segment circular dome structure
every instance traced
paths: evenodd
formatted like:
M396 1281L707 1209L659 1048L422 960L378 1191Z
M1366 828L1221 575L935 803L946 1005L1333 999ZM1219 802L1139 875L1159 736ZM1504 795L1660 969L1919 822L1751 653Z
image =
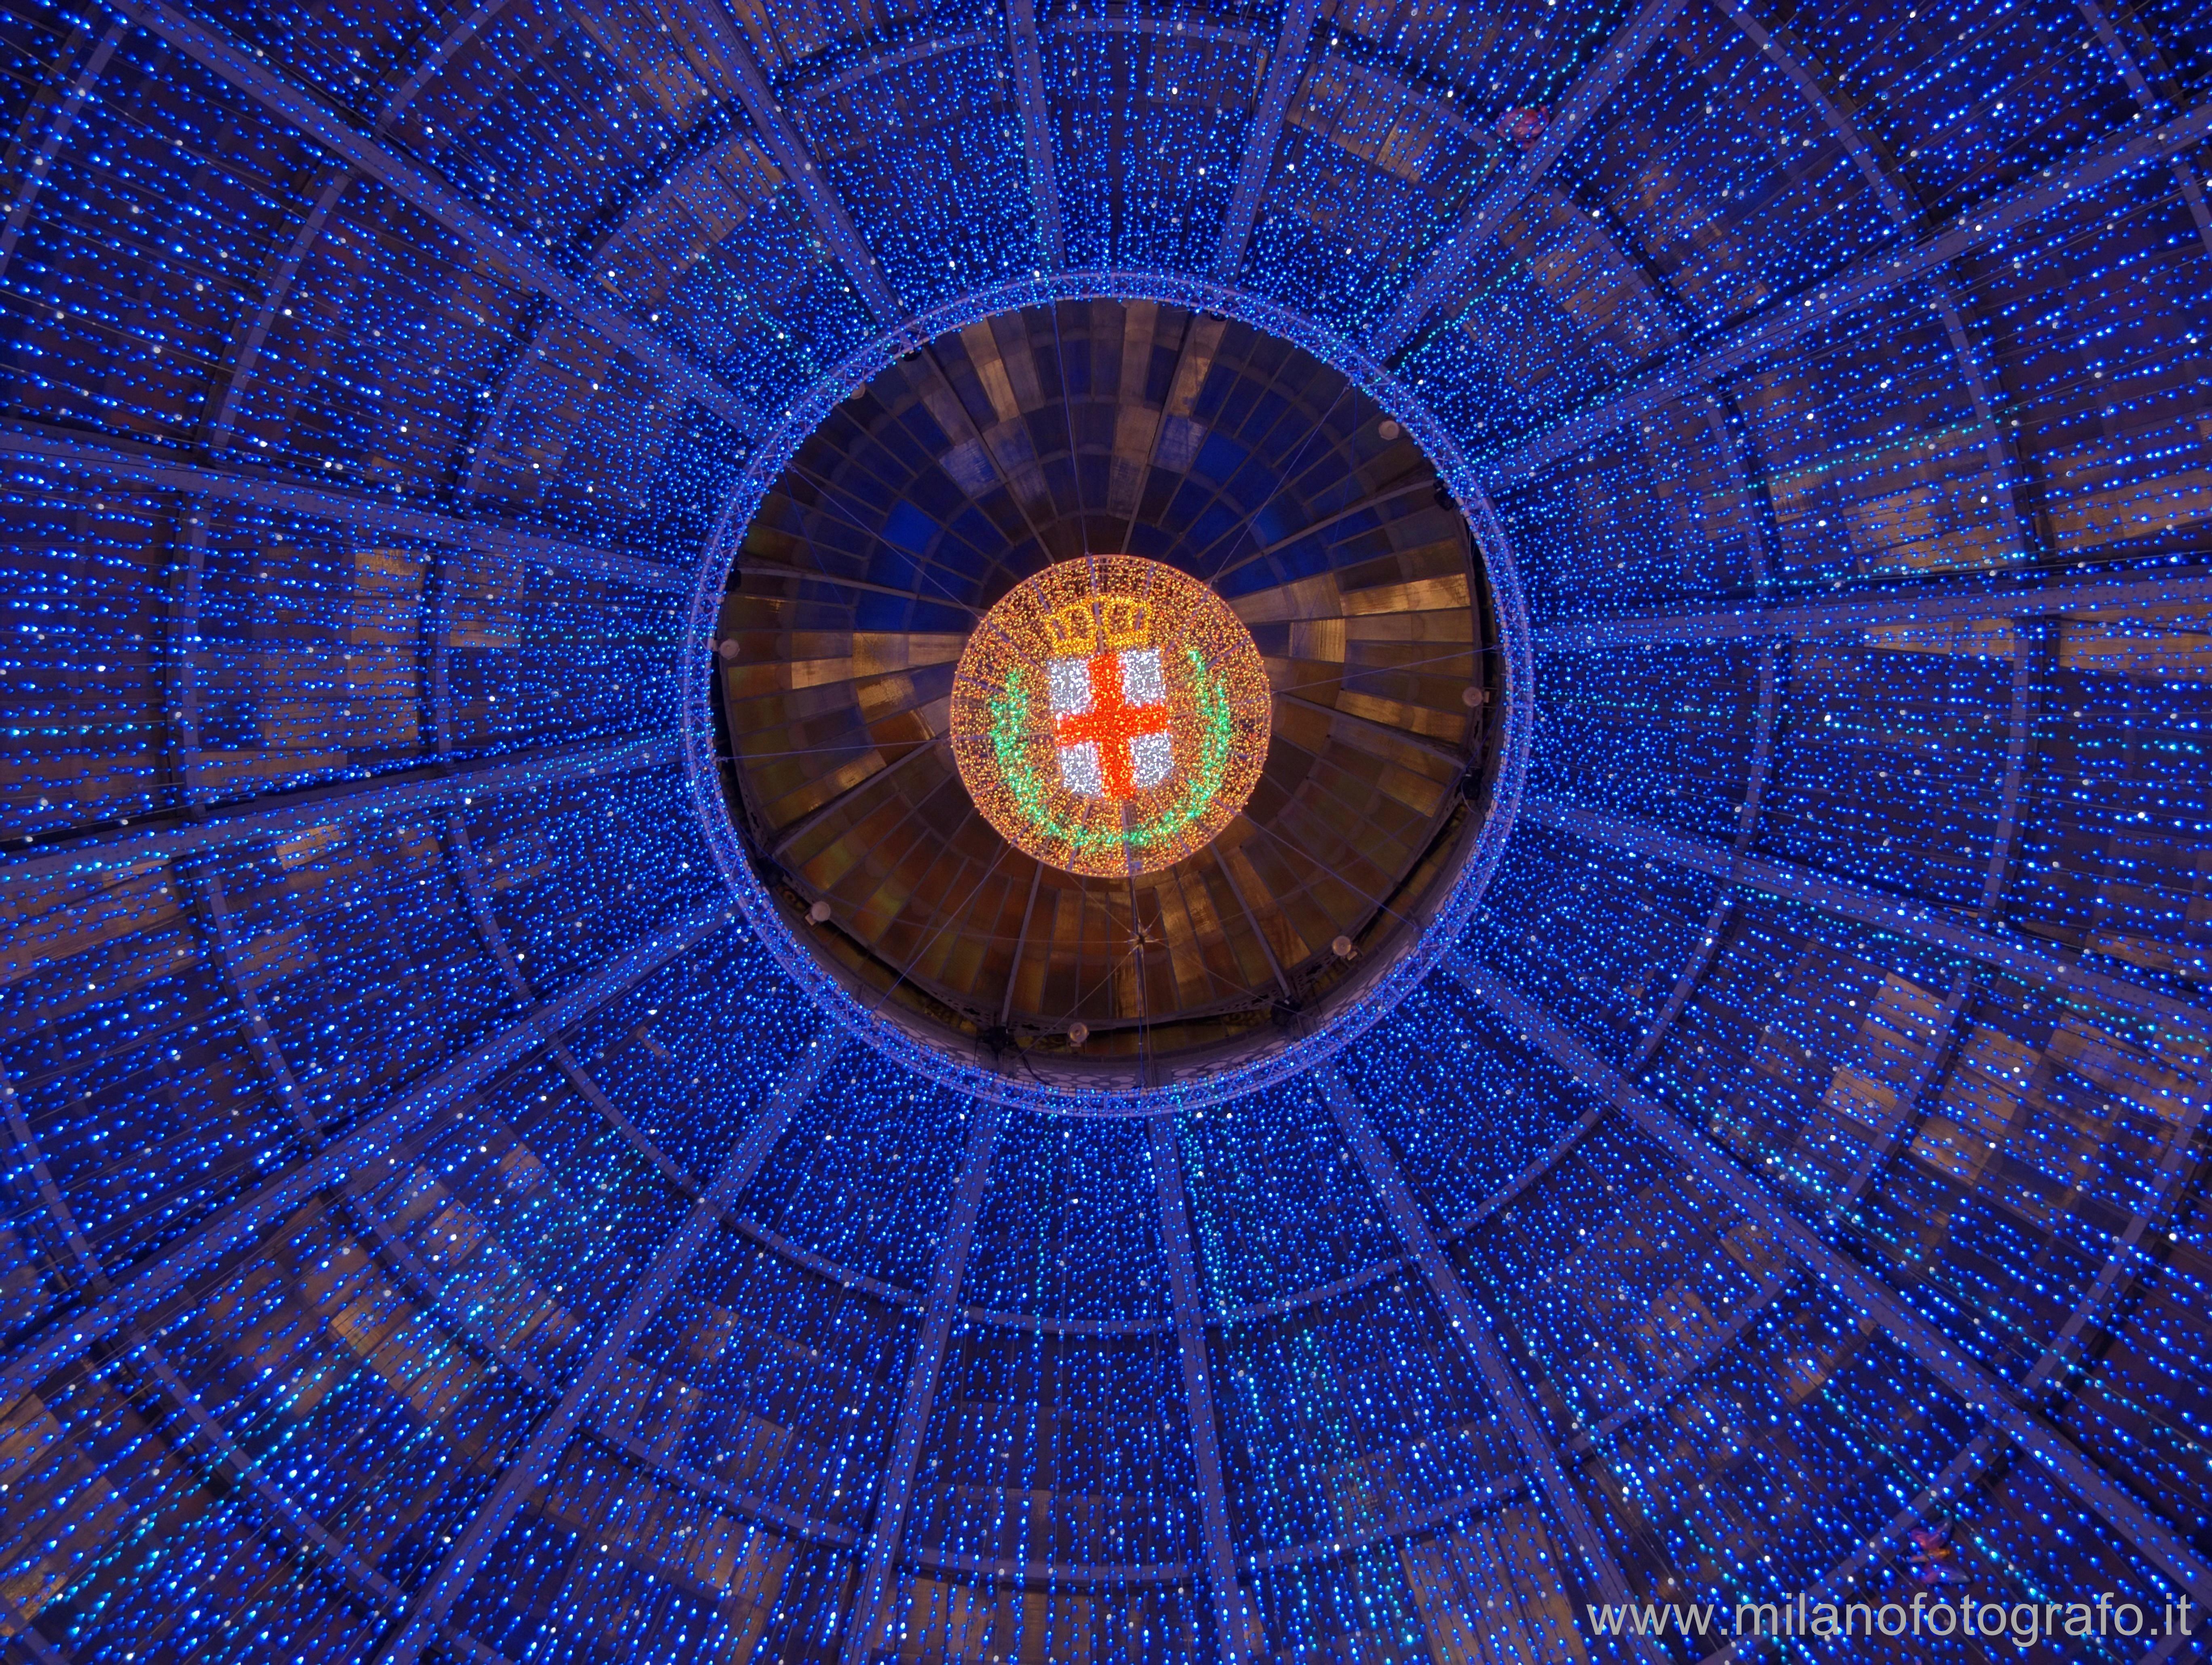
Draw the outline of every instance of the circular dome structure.
M945 334L843 393L749 511L716 619L713 677L733 845L766 892L761 928L822 975L824 996L860 1032L972 1092L1100 1113L1170 1089L1186 1106L1284 1067L1301 1041L1325 1050L1394 1003L1479 897L1510 818L1492 814L1491 784L1510 764L1503 633L1490 574L1437 467L1358 381L1274 334L1206 312L1146 300L1083 300L1002 313ZM1152 763L1083 737L1093 692L1051 681L1077 663L1121 676L1121 652L1158 688L1117 685L1111 703L1158 712Z
M2188 4L1490 3L1397 9L1082 0L990 7L111 0L10 10L0 233L0 1650L37 1665L1468 1665L1469 1661L2187 1659L2212 1606L2212 1256L2204 1200L2212 982L2212 391L2211 27ZM1252 782L1206 839L1141 867L1126 836L1206 765L1216 689ZM1118 867L1085 873L993 777L1063 831L1128 817ZM1206 619L1188 683L1154 633ZM1043 597L1010 660L980 630Z

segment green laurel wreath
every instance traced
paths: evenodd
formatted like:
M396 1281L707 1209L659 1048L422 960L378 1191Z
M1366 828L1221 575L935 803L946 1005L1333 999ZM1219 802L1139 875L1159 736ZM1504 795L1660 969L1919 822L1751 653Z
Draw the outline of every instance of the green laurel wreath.
M1170 808L1141 826L1127 828L1065 823L1049 811L1046 789L1030 764L1025 740L1029 698L1023 671L1011 674L1005 692L989 700L992 742L1001 776L1021 811L1042 837L1068 845L1071 855L1081 856L1112 844L1141 850L1178 836L1203 814L1221 786L1233 746L1233 720L1223 678L1211 674L1196 649L1186 647L1200 721L1200 757L1187 792Z

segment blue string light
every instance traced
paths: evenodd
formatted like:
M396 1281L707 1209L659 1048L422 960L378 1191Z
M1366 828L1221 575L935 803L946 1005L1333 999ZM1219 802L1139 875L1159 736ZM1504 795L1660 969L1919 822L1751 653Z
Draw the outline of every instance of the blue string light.
M0 651L0 1042L9 1135L0 1190L0 1632L35 1661L1376 1661L1627 1657L1589 1602L2132 1601L2154 1629L2070 1640L2069 1657L2140 1662L2177 1594L2212 1604L2202 1126L2212 1050L2206 970L2212 239L2200 161L2212 37L2182 9L2027 0L1992 7L1517 4L1407 11L1164 6L209 8L15 3L8 12ZM1404 424L1471 518L1507 657L1496 818L1427 937L1337 1028L1182 1093L1109 1105L999 1076L871 1020L766 907L724 800L707 690L729 554L779 471L854 389L940 333L1046 301L1100 298L1208 312L1305 348ZM1808 1656L1907 1660L1929 1643L1812 1643ZM1451 1291L1468 1294L1505 1373L1453 1329Z

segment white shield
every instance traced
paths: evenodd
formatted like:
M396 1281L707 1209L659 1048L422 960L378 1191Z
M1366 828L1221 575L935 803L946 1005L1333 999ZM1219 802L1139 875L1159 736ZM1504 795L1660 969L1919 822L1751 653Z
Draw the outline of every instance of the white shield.
M1149 648L1125 650L1118 653L1124 705L1137 708L1166 705L1166 692L1159 651ZM1087 714L1093 707L1090 657L1068 657L1053 658L1047 663L1054 717ZM1090 741L1058 748L1062 784L1072 792L1094 799L1106 796L1098 742ZM1160 784L1172 772L1174 760L1171 736L1166 730L1134 736L1129 744L1132 782L1140 790Z

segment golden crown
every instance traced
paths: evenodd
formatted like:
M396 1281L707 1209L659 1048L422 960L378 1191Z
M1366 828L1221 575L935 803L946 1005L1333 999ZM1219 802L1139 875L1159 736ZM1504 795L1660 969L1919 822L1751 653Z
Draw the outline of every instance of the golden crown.
M1088 655L1100 650L1102 638L1104 649L1115 651L1146 645L1151 638L1151 603L1133 597L1116 596L1070 602L1047 614L1046 626L1055 656Z

